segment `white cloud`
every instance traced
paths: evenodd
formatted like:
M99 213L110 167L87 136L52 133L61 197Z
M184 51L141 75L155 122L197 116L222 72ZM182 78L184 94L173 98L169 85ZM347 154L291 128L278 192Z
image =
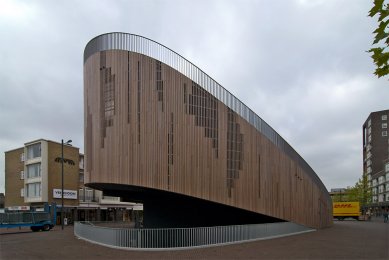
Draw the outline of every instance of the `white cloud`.
M19 1L15 0L2 0L0 4L0 22L2 23L6 23L13 26L21 26L26 25L35 14L37 10L31 5L24 2Z

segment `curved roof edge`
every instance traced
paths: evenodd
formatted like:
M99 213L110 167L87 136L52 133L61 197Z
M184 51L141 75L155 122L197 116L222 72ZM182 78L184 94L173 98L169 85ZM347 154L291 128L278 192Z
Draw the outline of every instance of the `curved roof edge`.
M113 32L97 36L89 41L86 46L84 52L84 64L90 56L97 52L109 50L121 50L133 52L145 55L160 61L173 68L192 80L210 93L232 110L238 114L253 126L261 133L265 136L274 144L287 154L289 157L298 162L303 169L310 174L315 183L321 188L323 192L328 193L326 188L318 176L304 159L269 125L254 112L236 97L199 68L176 52L165 46L155 41L139 35L120 32Z

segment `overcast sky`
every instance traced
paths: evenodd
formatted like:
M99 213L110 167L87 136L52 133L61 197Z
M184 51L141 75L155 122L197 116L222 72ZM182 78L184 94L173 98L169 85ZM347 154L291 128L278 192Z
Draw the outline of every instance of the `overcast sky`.
M88 41L99 34L116 31L138 34L154 40L174 50L195 64L251 108L293 146L315 171L328 189L354 185L362 173L362 125L371 112L389 108L389 78L378 79L373 75L374 67L372 60L366 52L371 46L376 20L366 16L374 0L282 0L232 1L186 0L146 1L76 1L0 0L0 192L4 192L4 152L20 147L27 142L41 138L57 141L72 139L74 145L83 150L83 51Z

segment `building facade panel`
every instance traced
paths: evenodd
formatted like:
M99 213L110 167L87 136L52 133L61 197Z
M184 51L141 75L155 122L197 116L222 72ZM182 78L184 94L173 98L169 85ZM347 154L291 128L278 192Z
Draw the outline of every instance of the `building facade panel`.
M58 198L58 196L54 196L55 191L61 190L62 186L62 170L61 155L62 157L61 145L55 142L47 141L48 151L49 151L46 158L48 166L47 171L47 179L48 201L57 203L57 205L61 205L61 198ZM71 146L64 145L64 189L70 191L78 193L79 187L79 148ZM76 193L76 198L69 196L64 195L65 199L65 206L78 206L78 200Z
M127 187L138 187L184 195L246 211L319 228L331 225L332 218L330 197L320 180L302 158L269 126L238 100L199 69L186 69L181 63L192 66L180 56L169 54L172 60L157 59L150 54L131 51L120 45L114 48L100 49L92 40L85 52L84 76L85 118L85 178L91 187L99 187L114 193L111 185L120 185L123 193ZM137 36L129 40L139 40Z
M5 207L17 205L23 206L28 205L24 201L24 196L25 192L24 187L24 179L26 175L24 168L24 161L25 157L24 148L19 148L5 153L5 186L10 188L5 189Z

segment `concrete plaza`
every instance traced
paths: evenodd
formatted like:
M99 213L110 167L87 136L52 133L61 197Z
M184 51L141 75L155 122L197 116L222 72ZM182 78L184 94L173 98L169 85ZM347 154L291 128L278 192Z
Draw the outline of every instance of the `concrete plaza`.
M383 223L383 219L374 219L370 221L355 221L351 220L341 221L334 221L334 227L299 235L274 239L224 246L186 250L164 251L133 251L109 248L97 245L78 239L74 235L72 226L65 227L64 232L59 225L49 232L32 232L27 229L0 229L0 259L389 259L389 224Z

